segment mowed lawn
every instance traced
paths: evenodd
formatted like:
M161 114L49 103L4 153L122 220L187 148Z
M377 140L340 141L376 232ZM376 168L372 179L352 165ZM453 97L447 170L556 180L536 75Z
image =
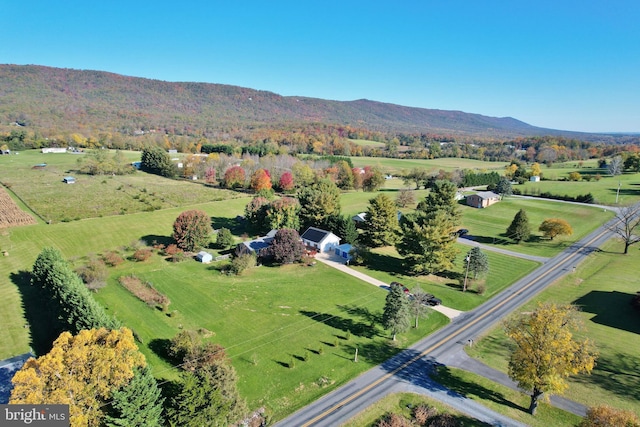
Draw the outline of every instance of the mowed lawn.
M157 376L173 380L178 374L163 357L168 339L183 329L201 329L213 334L210 339L226 347L240 378L240 389L252 407L266 406L278 419L384 360L399 350L447 323L447 318L435 312L418 328L402 335L395 345L390 344L388 333L380 328L377 323L387 292L320 264L315 266L259 267L240 277L223 275L213 264L208 266L189 260L175 265L156 255L144 263L127 262L113 270L107 286L96 293L96 298L136 333L142 340L141 349L147 356ZM50 225L37 225L4 230L0 236L0 248L8 250L10 256L0 257L0 270L8 273L0 278L0 313L3 327L0 333L0 357L8 357L43 347L41 328L24 320L37 318L38 308L33 305L34 297L26 274L43 246L58 247L67 259L79 267L90 256L114 249L126 254L122 248L138 240L166 242L171 234L171 225L184 207L152 212L90 219ZM117 283L117 277L130 272L149 282L171 299L170 316L137 300ZM233 226L232 218L244 208L249 198L197 205L211 216L215 225ZM359 363L352 361L356 345L359 351Z
M459 251L452 270L446 277L431 275L414 276L407 274L402 265L402 259L393 247L386 247L373 250L372 261L368 267L357 266L353 268L385 282L397 281L412 289L417 286L441 299L443 305L464 311L470 310L482 304L513 283L539 266L536 262L484 250L489 262L489 272L485 275L473 280L473 275L469 275L467 292L462 292L465 270L465 255L472 247L460 244L455 244ZM477 290L480 284L486 289L481 295Z
M637 247L632 247L628 255L622 255L623 246L621 242L613 240L605 245L602 252L592 253L584 263L578 266L577 271L558 281L521 309L524 312L532 310L538 301L575 304L581 309L581 316L584 320L586 329L581 333L596 344L599 354L595 368L591 375L581 375L571 380L565 396L588 406L606 404L620 408L635 411L640 417L640 377L637 370L640 365L640 313L629 304L633 295L640 290L637 277L640 252ZM497 328L468 350L471 355L496 368L506 372L510 345L501 328Z
M610 211L590 206L535 199L526 199L515 197L508 197L495 204L483 209L478 209L466 206L462 200L459 205L462 213L462 227L467 228L470 236L474 241L503 248L520 253L546 257L552 257L582 238L612 218L614 214ZM515 216L520 209L525 209L531 228L532 236L528 241L517 244L506 237L506 231ZM573 229L573 234L569 236L558 236L552 240L544 239L538 228L543 221L550 218L560 218L566 220Z

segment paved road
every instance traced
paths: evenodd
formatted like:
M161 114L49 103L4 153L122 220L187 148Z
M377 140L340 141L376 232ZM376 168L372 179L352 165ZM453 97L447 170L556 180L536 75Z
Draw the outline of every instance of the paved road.
M469 246L480 247L481 249L493 252L499 253L510 256L529 260L537 262L544 263L550 260L550 258L546 257L537 256L520 253L501 248L479 243L473 240L474 236L468 234L458 238L456 242Z
M366 372L359 377L279 422L278 426L337 426L364 410L383 396L396 390L401 384L430 389L442 388L428 380L428 374L436 363L442 363L463 349L470 339L474 339L495 326L498 322L552 283L569 272L606 241L612 237L612 233L602 227L573 245L489 301L473 310L460 315L448 325L380 365ZM461 397L457 397L446 403L470 416L494 425L520 425L514 421L486 409L480 410L467 399Z

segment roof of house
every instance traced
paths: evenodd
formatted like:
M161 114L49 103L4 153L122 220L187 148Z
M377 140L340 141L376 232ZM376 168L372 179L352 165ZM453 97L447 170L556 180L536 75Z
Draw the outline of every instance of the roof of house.
M478 192L477 194L480 198L485 199L492 199L501 197L497 194L491 191L486 191L482 192Z
M361 222L365 222L366 220L367 213L366 212L362 212L358 214L353 216L352 218L354 221Z
M197 258L199 259L203 259L207 257L211 257L213 256L209 253L205 251L201 251L197 254Z
M254 252L257 252L271 245L272 241L273 241L274 237L278 230L272 229L266 236L257 238L249 241L246 241L239 243L245 246L250 250Z
M309 227L300 237L304 240L308 240L315 243L319 243L329 236L333 234L333 233L313 227Z

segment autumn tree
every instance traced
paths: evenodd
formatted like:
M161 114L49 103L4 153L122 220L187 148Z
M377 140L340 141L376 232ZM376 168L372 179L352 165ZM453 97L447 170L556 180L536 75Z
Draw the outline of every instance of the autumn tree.
M30 358L12 378L13 387L9 404L69 404L71 426L98 426L104 417L105 403L111 400L114 391L128 384L134 376L136 368L145 366L144 356L138 351L131 330L124 328L117 330L100 329L81 330L76 336L65 331L56 339L50 352L38 358Z
M246 171L240 166L236 165L230 167L225 171L223 181L222 183L224 187L232 189L237 188L242 188L245 186L246 176Z
M365 168L365 173L363 177L362 187L364 191L376 191L384 184L385 180L384 176L381 170L375 167Z
M521 209L515 214L514 218L509 226L506 231L507 237L517 242L524 241L528 240L530 236L531 232L529 223L527 215L525 209Z
M590 373L593 368L597 355L589 339L579 340L574 335L582 326L575 307L569 305L543 304L539 303L536 309L531 313L524 313L514 317L505 323L505 332L514 345L509 362L509 376L524 390L531 391L530 413L534 416L540 397L545 393L560 394L568 388L566 378L583 372Z
M340 214L340 192L336 185L330 180L324 179L310 186L303 187L298 191L297 196L301 206L300 213L300 220L303 228L313 226L322 228L329 224L330 218Z
M212 167L207 167L205 171L205 180L207 184L214 184L216 181L216 169Z
M257 169L253 174L251 178L250 184L251 188L256 192L266 190L271 190L272 186L271 178L267 170L263 169Z
M429 178L429 173L426 169L422 168L412 168L409 172L402 176L403 182L406 186L411 183L415 183L415 188L416 190L423 186L426 188Z
M617 210L614 221L607 224L606 228L620 237L624 243L624 254L627 254L630 246L639 242L640 242L640 236L636 234L636 230L640 224L640 217L637 215L639 210L637 206L629 206L627 207L622 207Z
M113 392L111 400L104 423L107 427L160 427L164 425L164 421L162 415L164 398L161 397L161 391L148 366L135 368L133 377L130 382L119 389Z
M210 217L203 211L199 210L190 210L181 213L174 222L173 227L173 237L176 242L177 246L185 251L193 251L198 248L204 247L209 243L210 235L212 230Z
M407 330L410 325L410 321L409 300L405 294L402 286L393 283L386 298L382 316L382 324L384 328L391 331L393 341L395 341L397 333L401 333Z
M395 202L398 207L404 208L415 203L415 199L414 190L406 189L400 189L396 198Z
M276 262L283 264L289 264L301 260L306 251L305 247L297 231L293 229L284 228L277 231L269 248L269 252L273 257Z
M292 191L294 188L294 181L292 173L288 171L286 171L280 176L279 183L278 185L281 191L288 192Z
M361 242L372 247L376 247L392 245L398 241L399 234L400 230L399 226L397 209L394 202L385 194L380 194L374 198L369 200L369 205L366 212L366 220L362 226L363 232L360 238Z
M627 410L623 410L611 407L607 405L600 405L602 406L591 407L587 410L587 414L579 425L579 427L607 427L611 426L630 427L640 427L640 420L634 412Z
M337 172L336 183L339 188L345 190L354 189L354 178L352 169L346 161L342 160L335 164L338 170Z
M182 330L172 338L169 348L169 355L176 364L182 369L186 371L196 371L200 369L204 369L215 364L228 362L226 351L221 345L211 342L205 342L203 338L197 331L191 330Z
M539 231L543 232L543 236L548 237L551 241L555 237L559 235L570 235L574 232L571 227L566 220L558 218L551 218L543 221L539 227Z
M540 164L536 162L534 162L531 166L531 175L533 176L537 176L541 177L542 174Z

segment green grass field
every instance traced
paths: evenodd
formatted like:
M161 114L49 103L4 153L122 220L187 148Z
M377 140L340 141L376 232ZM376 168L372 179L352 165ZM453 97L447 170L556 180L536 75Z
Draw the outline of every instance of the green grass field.
M640 378L637 371L640 364L640 314L628 304L632 296L640 290L637 279L637 266L640 261L640 251L634 246L626 256L621 254L623 247L621 242L611 241L599 252L591 254L588 260L578 267L576 271L554 284L531 302L522 307L522 311L532 310L536 301L545 301L574 304L581 308L586 330L582 333L595 342L600 355L591 375L582 375L571 380L565 396L588 406L593 406L605 403L612 406L634 411L640 416ZM471 355L496 368L506 372L508 360L509 344L501 328L497 328L468 350Z
M419 276L410 276L405 274L401 261L401 257L393 247L386 247L373 250L373 260L370 267L352 267L387 283L398 280L410 289L419 286L427 292L435 295L443 301L443 305L464 311L470 310L483 303L522 277L534 270L539 264L535 262L508 256L488 251L484 251L489 260L490 270L486 277L482 277L477 280L468 279L468 291L463 293L461 289L465 270L464 257L471 247L459 244L457 246L459 251L455 264L455 268L447 278L433 275ZM480 282L486 287L486 291L481 295L476 292L476 287Z
M108 286L97 293L96 297L143 339L142 349L159 377L173 379L177 374L161 356L166 340L184 328L203 328L216 333L211 339L226 346L241 379L239 388L252 406L267 406L278 418L311 401L396 352L383 331L370 323L382 308L386 292L320 265L313 267L292 266L283 268L260 267L241 277L223 275L213 266L205 266L192 260L174 265L155 255L145 263L127 262L113 270ZM173 222L182 211L198 207L211 215L214 228L228 227L239 236L243 231L232 218L242 213L251 196L214 189L186 181L173 181L142 173L126 177L78 178L78 184L67 185L60 182L74 164L75 155L22 152L17 156L0 156L1 180L37 211L46 212L45 218L56 218L51 226L44 223L0 230L0 250L9 252L0 259L0 358L14 356L42 346L43 332L32 322L38 317L27 275L40 250L48 245L59 248L66 258L79 265L91 255L122 248L137 240L168 242ZM401 280L410 288L417 284L441 298L445 304L464 310L472 309L536 267L534 262L488 253L491 271L485 281L487 292L481 296L471 290L463 295L457 279L463 270L463 254L470 248L460 245L461 252L450 280L432 276L415 278L403 275L399 258L391 247L376 251L377 262L366 272L384 281ZM529 219L569 214L576 235L552 245L547 242L507 246L511 249L534 254L553 254L569 243L602 223L610 215L589 208L566 210L558 203L507 200L482 211L463 207L463 225L489 242L503 232L521 205L532 210ZM116 282L117 276L132 272L149 281L171 299L171 317L138 301ZM359 159L369 164L378 160L403 170L419 165L431 168L503 168L503 163L494 164L457 159L441 159L437 161L401 161L393 159ZM405 346L448 322L440 313L433 313L418 329L403 335L398 345ZM352 214L363 211L376 193L350 192L342 195L342 212ZM391 179L382 190L392 198L403 185L400 179ZM146 211L159 197L164 197L160 210ZM31 170L31 164L47 162L47 171ZM351 359L356 344L360 351L360 362L356 364ZM427 192L416 192L418 202ZM350 340L346 340L346 330L351 330ZM126 153L135 160L138 153ZM73 220L87 215L94 218ZM295 367L287 367L293 359Z
M401 159L370 157L351 157L354 167L375 166L381 168L383 172L393 174L399 174L414 168L423 168L435 171L442 169L446 171L451 171L457 169L469 169L482 171L485 170L494 170L502 172L507 164L506 162L487 162L471 159L451 158L427 159Z
M360 139L350 139L349 142L351 142L357 145L364 146L366 146L376 148L383 148L387 145L385 143L376 141Z
M76 172L78 158L84 154L56 153L43 154L35 149L10 156L0 156L1 182L17 195L38 215L45 221L62 222L86 218L142 212L203 203L242 196L238 193L218 188L209 187L200 182L172 180L138 171L130 175L116 176L95 176L80 174ZM75 184L66 184L62 182L63 177L73 175L77 180ZM139 160L140 152L124 152L130 160ZM34 164L47 163L45 169L31 169Z
M469 229L469 234L478 242L503 248L520 253L546 257L554 256L598 227L606 222L614 216L613 212L594 207L535 199L525 199L514 197L507 197L500 202L483 209L478 209L467 206L461 202L460 207L462 214L462 227ZM533 237L528 241L517 244L506 238L506 230L516 214L520 209L524 209L527 213ZM570 236L558 236L552 241L542 239L542 233L538 231L539 225L547 218L564 218L571 226L574 233Z

